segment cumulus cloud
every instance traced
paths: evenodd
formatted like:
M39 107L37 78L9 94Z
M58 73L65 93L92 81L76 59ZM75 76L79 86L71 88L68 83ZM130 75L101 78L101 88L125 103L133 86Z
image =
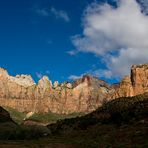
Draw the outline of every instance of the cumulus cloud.
M83 77L83 76L89 74L87 75L92 75L96 77L102 78L106 77L105 78L109 79L113 76L111 72L111 71L104 69L100 69L98 70L91 70L87 71L84 73L80 75L71 75L67 78L70 80L76 80Z
M142 13L140 6L136 0L119 0L117 4L117 8L112 7L112 6L106 3L102 5L95 2L88 6L84 13L83 18L83 35L76 35L71 39L78 52L93 53L101 57L101 61L105 61L107 68L106 70L96 72L107 77L113 76L120 77L129 73L129 69L132 64L148 63L148 16Z
M98 69L100 70L89 71L91 72L88 72L94 76L101 78L105 78L104 77L108 79L112 78L112 76L113 76L111 71L103 69Z
M138 1L141 5L142 10L144 13L148 15L148 0L137 0L137 3Z
M60 18L67 22L71 21L70 20L70 19L68 15L65 11L61 10L58 10L53 7L51 9L51 13L53 13L57 19Z

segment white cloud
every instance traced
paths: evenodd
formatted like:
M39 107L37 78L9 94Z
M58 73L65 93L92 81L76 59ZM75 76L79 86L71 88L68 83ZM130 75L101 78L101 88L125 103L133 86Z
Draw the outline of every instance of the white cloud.
M84 52L93 53L100 56L105 63L108 69L102 71L98 71L102 76L103 74L107 77L114 76L118 76L120 77L129 73L129 67L133 64L147 63L148 61L148 16L141 12L140 5L134 0L120 0L118 3L118 7L114 8L107 4L101 5L96 2L87 7L84 13L83 18L83 35L77 35L72 38L72 41L78 52Z
M37 78L41 79L44 75L50 75L50 71L48 70L47 70L44 72L40 71L42 72L36 72L36 74Z
M100 70L90 70L80 75L71 75L67 78L70 80L75 80L81 78L85 75L90 75L100 78L104 78L104 77L108 79L110 79L112 76L112 72L108 70L102 69L98 69Z
M34 10L37 14L41 16L48 17L50 14L51 12L58 20L59 18L64 20L65 22L69 22L70 20L69 16L68 16L67 12L66 12L62 10L58 10L53 7L51 9L43 8L33 8L36 10Z
M112 76L112 72L108 70L102 69L98 69L100 70L96 70L89 73L92 74L92 75L100 78L104 78L104 77L108 79L110 79Z
M75 80L83 77L84 74L80 75L79 76L77 75L71 75L67 78L70 80Z
M78 52L77 50L71 50L66 52L68 53L68 54L72 56L76 55Z
M40 72L36 72L36 74L37 78L41 79L43 76L44 75Z
M58 10L53 7L51 9L51 13L53 13L54 14L56 18L60 18L67 22L71 21L70 20L69 16L68 15L65 11L61 10Z

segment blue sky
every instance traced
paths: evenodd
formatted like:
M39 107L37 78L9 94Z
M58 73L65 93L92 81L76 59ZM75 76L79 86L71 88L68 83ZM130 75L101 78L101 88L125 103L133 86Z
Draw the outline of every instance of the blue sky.
M31 74L35 80L36 80L43 75L48 75L52 81L57 80L61 82L66 80L71 77L78 77L85 73L90 73L109 81L110 82L114 82L116 78L114 77L110 78L113 74L108 67L104 59L112 55L118 55L121 53L114 51L109 51L100 53L101 48L104 52L107 49L103 45L96 50L93 48L92 43L86 46L82 45L81 41L90 38L84 32L88 26L89 23L87 19L91 16L93 12L87 11L87 7L92 10L96 9L92 6L93 0L61 0L63 1L55 0L5 0L0 2L0 56L1 54L0 62L0 66L6 68L10 74L14 75L19 74ZM102 5L105 1L98 0L94 5L98 7ZM136 63L147 62L133 59L132 64ZM127 44L124 45L120 44L117 46L111 46L108 48L117 48L121 46L127 46ZM115 6L114 0L110 0L109 3ZM100 36L98 42L104 42ZM81 44L75 44L77 40ZM93 40L93 45L97 44ZM91 49L83 49L87 46L87 47ZM84 11L88 12L85 15ZM86 21L86 24L83 23Z

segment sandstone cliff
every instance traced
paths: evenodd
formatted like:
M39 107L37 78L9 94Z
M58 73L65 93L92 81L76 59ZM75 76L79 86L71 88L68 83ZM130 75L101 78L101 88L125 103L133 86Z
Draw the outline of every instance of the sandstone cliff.
M25 112L52 112L62 114L66 114L76 112L89 112L94 110L103 103L106 98L106 95L110 90L109 86L103 81L97 79L91 76L87 75L82 78L78 80L73 84L67 82L60 84L56 81L52 86L52 82L47 78L49 77L45 76L36 84L35 83L31 77L32 76L24 75L18 75L15 77L9 76L8 72L5 70L1 68L0 71L0 105L3 106L8 106L18 110L18 111Z
M42 77L37 84L35 83L30 75L18 75L14 77L9 75L5 69L0 68L0 106L8 106L18 110L22 112L39 112L41 113L52 112L60 114L67 114L77 112L83 112L87 113L92 111L96 109L104 103L109 100L121 97L133 96L147 92L148 92L148 64L143 65L133 65L131 69L131 75L126 77L118 84L110 86L105 82L89 75L86 75L79 79L78 79L73 83L65 82L61 84L57 81L53 83L49 80L47 76Z
M112 93L111 97L114 98L123 97L134 96L145 93L146 92L148 92L148 64L143 64L139 65L133 65L131 69L131 75L129 76L125 76L121 82L114 88L114 93Z

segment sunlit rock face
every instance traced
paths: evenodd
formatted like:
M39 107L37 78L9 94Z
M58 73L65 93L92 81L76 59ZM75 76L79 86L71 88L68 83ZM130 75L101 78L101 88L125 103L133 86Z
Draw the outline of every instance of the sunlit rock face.
M142 65L133 65L131 71L131 80L133 88L134 94L135 95L141 94L145 92L148 92L148 64L144 64Z
M18 75L14 77L9 75L5 69L0 68L0 106L8 106L18 110L22 112L31 112L35 113L36 112L43 113L52 112L60 114L68 114L76 112L80 112L87 113L93 111L106 102L110 100L115 99L119 97L124 97L133 96L147 92L148 92L148 64L143 65L133 65L131 69L131 76L125 76L121 82L117 84L110 86L105 82L89 75L85 75L81 78L72 83L68 82L65 82L61 84L57 81L52 84L52 83L47 76L43 76L38 82L37 84L35 83L30 75Z
M38 84L35 84L35 83L31 77L32 76L24 75L18 75L15 77L9 76L8 72L4 69L0 69L0 105L4 106L8 106L18 110L18 111L25 112L41 112L45 113L50 111L51 112L62 114L66 114L76 112L90 112L94 110L103 103L103 102L106 98L106 95L110 90L109 86L103 81L99 80L98 79L91 76L87 75L82 78L77 80L74 84L68 83L70 82L65 82L61 84L57 81L52 85L52 82L47 78L49 77L45 76L39 80Z
M133 93L133 89L130 76L125 76L120 83L112 86L113 90L112 94L108 94L111 96L108 96L113 98L113 99L121 97L126 97L135 95Z
M73 94L74 98L80 98L76 100L78 104L79 105L75 106L83 112L91 111L97 108L106 100L106 96L109 91L110 91L110 86L109 88L108 84L103 81L99 80L96 78L92 77L88 75L86 75L82 78L78 80L74 83Z
M114 88L115 90L113 94L112 98L125 97L130 96L134 96L145 93L146 92L148 92L148 64L143 64L139 65L133 65L131 69L131 75L129 76L124 77L122 81L120 82L116 88Z

